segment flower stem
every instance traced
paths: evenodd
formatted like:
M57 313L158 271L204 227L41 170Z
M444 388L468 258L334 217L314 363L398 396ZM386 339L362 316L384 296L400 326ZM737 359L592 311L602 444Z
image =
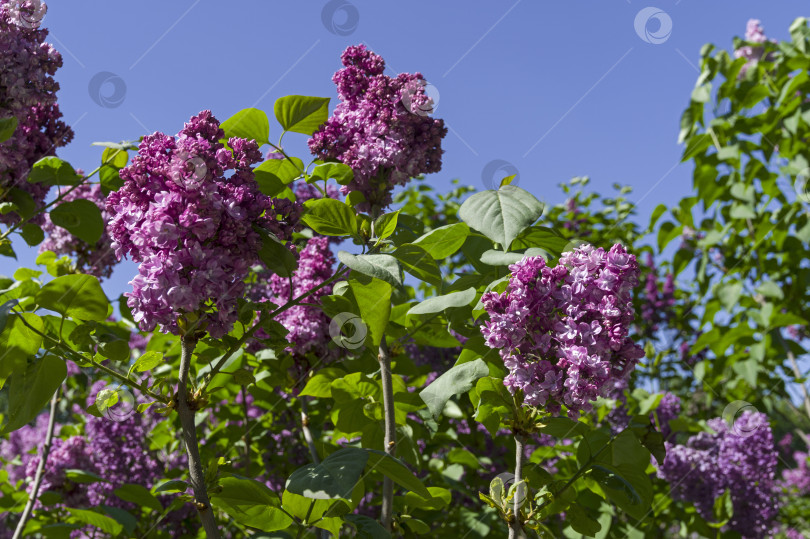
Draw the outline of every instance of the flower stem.
M384 436L384 447L385 453L393 457L396 450L396 426L390 355L384 335L380 341L378 359L380 363L383 398L385 427ZM393 512L393 481L385 475L383 482L383 492L381 514L381 521L386 530L391 531Z
M520 519L520 507L522 502L521 487L517 486L515 491L513 508L514 518L509 524L509 539L517 539L523 537L523 528ZM514 437L516 446L516 460L514 478L514 485L518 485L522 478L524 439L522 434L515 433Z
M31 492L23 512L13 535L13 539L21 539L26 524L33 510L34 505L37 499L44 472L44 468L50 452L55 428L55 419L57 402L60 389L57 389L52 398L50 404L50 412L45 441L42 450L42 454L36 470Z
M190 405L188 391L189 372L192 354L197 343L196 339L189 335L184 335L181 340L181 355L179 381L177 392L177 411L180 419L182 430L182 436L188 455L190 480L194 494L195 504L201 519L206 534L209 539L219 539L220 535L208 497L205 478L199 453L195 420L195 412Z

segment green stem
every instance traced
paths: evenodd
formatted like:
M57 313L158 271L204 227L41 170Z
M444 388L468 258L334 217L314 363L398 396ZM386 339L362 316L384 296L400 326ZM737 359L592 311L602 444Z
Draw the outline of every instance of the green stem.
M197 343L196 339L186 334L181 340L181 356L176 408L179 416L182 430L182 436L189 460L189 474L195 500L195 506L200 516L206 535L209 539L219 539L220 535L207 492L206 483L200 456L196 431L195 413L196 407L189 402L188 388L190 367L193 351Z
M509 524L509 539L517 539L523 537L523 528L520 517L520 508L523 501L520 494L521 490L521 486L516 486L513 509L513 519ZM522 478L523 458L524 442L525 440L523 435L516 432L514 436L516 447L516 459L514 479L513 485L518 485Z
M394 457L396 450L396 425L393 388L390 356L384 334L380 343L378 356L382 385L385 427L384 434L384 449L386 454ZM381 514L381 519L383 527L390 532L393 518L393 481L386 475L383 480L383 490Z

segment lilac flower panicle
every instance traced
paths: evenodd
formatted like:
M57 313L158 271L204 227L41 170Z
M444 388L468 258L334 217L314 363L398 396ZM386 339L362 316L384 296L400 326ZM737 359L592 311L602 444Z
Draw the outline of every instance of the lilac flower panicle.
M734 51L735 58L745 58L746 62L740 72L740 77L744 76L748 69L762 59L765 49L764 45L768 40L765 34L760 20L754 19L750 19L747 23L744 37L746 42L760 45L745 45Z
M40 244L39 252L52 251L58 255L74 255L76 259L76 267L77 271L90 274L100 278L109 278L117 261L116 256L111 244L111 240L106 228L101 237L94 245L90 245L84 241L77 238L63 228L53 224L47 213L43 221L42 228L46 235L46 239ZM62 200L66 202L83 199L93 202L101 211L104 221L108 221L108 215L106 211L106 198L103 194L99 184L84 183L69 191Z
M780 483L790 494L801 496L805 496L810 494L810 454L803 452L796 452L792 455L796 463L796 467L783 470Z
M26 181L33 164L41 158L53 155L56 149L66 145L73 137L73 130L61 120L62 116L57 103L56 93L60 87L52 76L62 65L62 57L51 45L45 42L48 31L33 24L19 24L21 16L34 20L39 14L31 11L37 8L45 9L45 5L37 2L25 2L0 0L0 119L17 118L18 125L12 136L0 145L0 200L5 200L7 189L19 188L31 195L37 207L41 207L51 186L41 183L30 183ZM7 224L17 221L19 217L15 212L0 215L0 222Z
M676 419L681 414L681 401L678 396L670 392L666 392L660 402L655 412L658 418L660 424L661 432L665 439L670 437L672 431L669 425L670 420Z
M736 421L733 429L721 418L714 418L707 422L713 432L702 432L689 438L685 445L666 442L666 458L658 470L658 476L672 484L674 497L693 503L702 517L713 521L713 503L727 489L730 493L733 505L733 515L727 527L749 538L761 538L769 536L772 526L772 522L778 511L774 490L774 480L778 457L766 415L756 412L745 411ZM736 432L744 432L747 436L740 436Z
M290 286L290 279L273 274L266 278L261 277L253 286L250 295L258 302L272 302L279 306L284 304L292 297L297 297L320 285L332 276L336 258L330 249L329 239L325 237L315 237L310 239L298 255L298 267L292 274L292 290ZM300 358L308 354L313 354L325 360L332 358L335 352L327 346L331 340L329 329L330 320L320 308L308 305L296 305L279 314L275 319L288 330L287 339L290 345L287 349L288 353ZM305 302L317 305L322 297L332 293L331 284L321 288L309 296ZM257 336L262 337L263 333L260 329Z
M489 291L481 299L490 318L481 329L488 346L499 350L509 373L504 382L511 392L523 391L526 405L545 408L556 415L564 404L573 419L593 409L592 402L600 396L606 396L619 380L627 378L645 352L627 336L634 317L630 291L638 284L639 270L635 257L626 252L622 245L615 245L608 251L585 244L572 252L563 253L558 265L551 269L541 257L528 257L509 267L511 273L507 289L501 294Z
M411 112L432 110L432 100L425 92L426 81L420 73L403 73L391 78L383 74L385 61L362 45L348 47L341 56L343 67L332 78L341 101L336 107L332 116L313 135L309 142L310 151L321 160L338 160L354 169L354 180L340 190L344 194L354 191L362 193L367 201L357 206L361 211L388 206L391 202L391 190L398 185L403 185L416 175L438 172L441 168L441 142L448 131L442 120Z
M225 135L210 111L203 111L188 122L176 138L159 133L144 137L132 162L119 172L125 185L108 196L106 208L110 215L109 231L117 257L128 256L140 264L139 273L131 282L134 291L126 294L134 318L143 331L153 331L157 325L165 332L178 333L178 318L186 313L195 313L212 337L219 338L230 330L237 317L237 301L244 293L243 281L251 266L257 263L261 239L253 227L254 223L283 239L289 238L301 212L300 205L285 199L272 199L259 192L251 166L262 160L256 142L232 137L228 142L232 152L218 141Z

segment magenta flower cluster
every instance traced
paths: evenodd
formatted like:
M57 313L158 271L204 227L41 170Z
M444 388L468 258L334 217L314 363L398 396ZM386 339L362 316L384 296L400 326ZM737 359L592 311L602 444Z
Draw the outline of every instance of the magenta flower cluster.
M774 490L774 478L777 465L777 456L771 430L765 415L757 412L745 411L730 426L721 418L710 419L707 423L712 432L702 432L689 438L685 445L666 443L666 458L658 470L658 476L671 484L674 497L693 503L701 517L713 522L713 504L718 497L728 490L733 504L733 515L727 527L749 538L767 537L771 529L772 521L778 511Z
M33 184L26 181L33 163L46 156L53 155L56 149L66 145L73 137L73 130L61 120L62 115L57 104L56 93L59 87L53 76L62 63L61 55L49 44L45 42L48 31L38 27L38 20L44 13L44 3L0 0L0 121L16 117L18 124L12 136L0 145L0 195L14 187L24 190L32 196L37 206L41 206L51 186L43 184ZM10 224L19 218L16 213L0 214L0 222Z
M805 496L810 494L810 454L803 452L796 452L792 455L796 463L796 468L785 469L782 473L781 484L791 495Z
M740 73L742 77L748 69L762 58L765 46L761 45L745 45L734 51L735 58L744 58L747 60ZM758 44L763 44L768 41L760 20L754 19L750 19L747 24L744 38L746 42Z
M330 249L328 237L312 237L298 254L298 268L293 272L292 279L273 274L266 278L260 278L254 286L251 295L259 302L271 302L280 306L320 285L332 276L336 258ZM321 298L333 292L330 284L319 289L304 300L308 305L296 305L276 315L275 320L283 325L288 332L287 339L290 344L286 351L296 357L312 354L323 360L329 359L335 352L327 346L331 340L329 332L330 319L320 308L312 305L318 304ZM257 337L262 337L263 333L259 331Z
M232 137L228 142L229 149L219 142L225 134L210 111L203 111L186 123L176 138L159 132L145 137L130 165L119 171L124 183L120 190L109 195L106 208L110 215L108 229L118 258L127 255L140 264L139 273L131 282L134 291L126 294L134 318L142 330L150 331L159 325L164 332L179 333L178 319L188 313L201 319L201 326L217 339L227 333L237 318L237 299L243 296L245 278L251 266L257 264L261 238L252 225L261 227L284 239L290 236L300 214L300 206L285 199L272 199L259 192L251 166L262 159L255 141Z
M671 272L667 272L663 286L659 287L659 277L653 256L648 253L646 261L649 271L646 276L641 301L641 312L642 318L652 331L657 331L660 324L665 324L674 316L673 307L675 303L675 295L674 276Z
M563 253L556 267L549 267L541 257L528 257L509 267L511 273L507 289L501 294L489 291L481 298L490 319L481 328L488 346L499 351L509 372L504 382L512 393L522 392L527 405L546 408L551 413L558 414L564 404L573 419L592 409L592 403L600 396L606 396L618 381L628 377L645 352L627 336L634 317L631 295L633 287L638 284L639 268L635 258L620 245L614 245L609 251L584 244L572 252Z
M77 238L61 227L54 225L47 213L42 224L42 228L46 235L45 241L39 245L39 252L52 251L58 255L75 255L77 271L90 274L100 278L109 278L117 261L110 237L105 229L100 239L93 245ZM99 184L84 183L69 191L62 200L66 202L82 199L91 201L100 209L105 223L109 217L106 211L106 198L103 194ZM65 190L70 188L61 188Z
M342 193L361 192L367 201L357 206L362 211L385 207L391 203L391 191L395 186L407 183L410 178L422 174L437 172L441 169L441 141L448 131L442 120L430 117L433 105L432 99L425 93L426 81L420 73L402 73L395 77L384 76L385 63L382 57L360 45L348 47L341 56L344 67L332 76L341 101L328 121L315 132L309 142L310 151L321 160L338 160L354 169L354 178L350 184L342 187Z

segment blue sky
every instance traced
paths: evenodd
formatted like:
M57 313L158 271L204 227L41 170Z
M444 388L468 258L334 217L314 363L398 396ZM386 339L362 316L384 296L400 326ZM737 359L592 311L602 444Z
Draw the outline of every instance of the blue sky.
M60 104L67 122L74 126L76 138L58 154L75 166L91 171L99 162L101 149L89 145L94 141L133 139L157 130L175 134L189 117L206 108L223 120L242 108L257 107L271 112L276 98L293 93L336 98L331 76L340 66L339 55L346 46L363 42L386 59L389 73L421 71L440 97L436 115L448 123L443 170L428 179L441 190L455 177L478 188L486 188L482 172L496 158L510 163L520 172L520 186L552 204L563 199L556 185L575 176L590 175L593 188L607 193L614 182L631 185L641 219L645 219L657 204L676 201L691 190L691 165L679 163L682 149L676 143L680 115L696 79L699 50L706 41L728 48L734 35L742 35L748 18L761 18L769 37L786 39L790 22L797 16L810 14L806 0L759 1L635 0L575 2L506 1L502 2L332 0L288 2L272 1L148 0L132 3L87 0L72 2L51 0L44 25L51 30L50 40L63 54L64 66L58 73ZM125 262L105 285L111 298L126 290L136 267ZM650 44L637 33L633 23L641 10L652 6L660 16L646 25ZM305 136L286 135L285 148L305 158ZM16 243L20 264L32 265L36 251ZM114 74L99 92L89 88L99 72ZM4 258L0 273L12 274L16 264ZM669 35L658 24L672 21ZM104 96L117 102L102 107Z

